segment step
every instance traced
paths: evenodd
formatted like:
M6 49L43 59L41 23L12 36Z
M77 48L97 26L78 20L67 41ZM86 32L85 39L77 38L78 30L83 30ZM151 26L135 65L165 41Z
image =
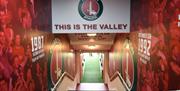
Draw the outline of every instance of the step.
M108 89L108 88L107 84L101 83L81 83L77 85L76 90L79 91L89 90L90 91L107 91Z

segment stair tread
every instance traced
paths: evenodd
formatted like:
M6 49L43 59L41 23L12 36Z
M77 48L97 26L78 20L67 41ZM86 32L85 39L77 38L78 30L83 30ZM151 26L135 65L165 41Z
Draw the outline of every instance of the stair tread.
M79 90L108 90L108 86L106 84L102 83L81 83L77 85L76 89Z

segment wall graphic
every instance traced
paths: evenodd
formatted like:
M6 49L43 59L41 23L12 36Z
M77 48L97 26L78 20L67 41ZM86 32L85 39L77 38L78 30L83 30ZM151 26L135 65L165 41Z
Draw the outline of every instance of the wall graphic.
M121 69L120 72L122 76L123 79L130 90L133 89L135 89L136 88L137 78L136 79L137 75L137 68L136 64L137 66L137 61L135 57L133 48L131 43L129 39L126 39L124 45L123 43L123 47L121 55L121 67L120 65Z
M50 0L0 0L0 90L3 91L46 91L47 89L47 80L43 80L48 78L47 77L47 60L46 56L48 39L47 38L48 32L42 32L45 31L50 31L48 30L52 28L48 28L51 23L51 5Z
M53 89L53 87L61 76L64 71L63 68L65 67L61 66L65 64L62 64L62 54L61 47L61 43L59 39L55 39L52 44L51 47L48 59L48 87L50 91L52 87Z
M1 40L0 42L2 43L0 49L1 47L0 64L0 89L2 89L2 91L23 91L27 90L32 91L42 91L47 90L47 80L43 80L43 79L47 79L47 58L45 57L46 55L46 47L47 41L45 41L47 36L46 33L36 32L32 32L28 34L28 38L26 39L22 38L23 36L19 34L17 34L13 37L16 38L10 42L11 41L5 41L6 39L6 37L4 37L4 34L1 30ZM36 39L37 37L35 36L43 36L44 40L43 40L40 39L39 43ZM6 45L8 42L13 44L10 44ZM32 49L35 48L35 50ZM34 39L35 37L35 41Z
M63 47L64 45L64 41L59 38L55 38L52 43L50 47L50 49L48 55L48 62L47 66L48 70L47 73L48 71L48 90L50 90L54 89L55 83L56 85L59 79L65 71L66 72L70 74L70 75L74 77L75 75L75 54L73 52L69 51L65 51ZM58 83L59 84L62 82Z
M137 80L138 82L137 75L137 59L131 40L129 38L129 34L117 34L117 38L115 40L115 45L114 43L112 51L109 54L109 73L110 77L116 72L118 71L119 72L121 76L120 79L124 82L122 82L126 89L130 91L133 90L133 91L136 90L137 86Z
M130 39L133 40L133 46L138 58L137 64L138 70L138 76L137 91L161 91L176 90L180 90L180 40L179 42L180 36L180 29L178 26L178 17L180 13L180 0L132 0L131 16L131 28L132 34L130 35Z

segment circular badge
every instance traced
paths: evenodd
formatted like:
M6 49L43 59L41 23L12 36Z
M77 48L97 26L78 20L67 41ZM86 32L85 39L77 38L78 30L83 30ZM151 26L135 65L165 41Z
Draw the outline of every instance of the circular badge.
M61 74L61 58L59 50L56 48L54 49L53 50L53 51L51 55L52 55L51 58L50 70L51 78L52 83L55 84L58 80Z
M126 40L123 46L124 46L122 53L121 60L121 74L124 81L127 86L128 86L129 90L133 90L132 91L136 89L137 81L137 64L136 57L135 57L133 48L131 43L130 40Z
M133 84L134 76L134 68L133 57L131 53L129 53L131 52L127 50L123 53L122 62L122 76L128 87L131 88Z
M78 8L79 13L82 18L88 21L93 21L99 18L101 15L103 11L103 4L101 0L80 0Z
M52 44L52 46L49 53L48 60L48 88L50 91L52 87L53 88L56 83L61 75L62 73L62 58L61 51L59 47L60 43L60 40L59 39L55 39Z

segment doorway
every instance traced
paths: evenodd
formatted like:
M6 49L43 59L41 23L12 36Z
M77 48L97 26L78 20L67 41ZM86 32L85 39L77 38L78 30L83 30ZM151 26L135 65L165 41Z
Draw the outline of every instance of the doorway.
M102 76L103 68L104 54L102 53L83 53L81 54L82 62L82 74L81 83L103 83L103 78Z

